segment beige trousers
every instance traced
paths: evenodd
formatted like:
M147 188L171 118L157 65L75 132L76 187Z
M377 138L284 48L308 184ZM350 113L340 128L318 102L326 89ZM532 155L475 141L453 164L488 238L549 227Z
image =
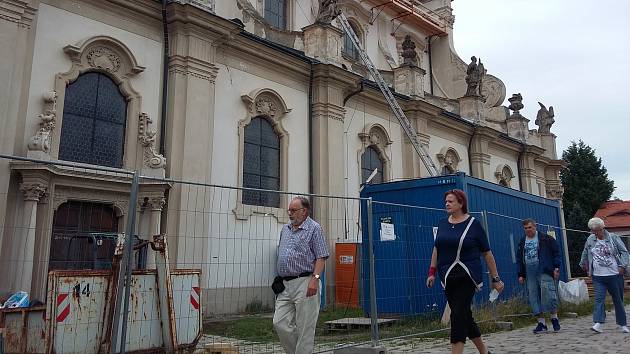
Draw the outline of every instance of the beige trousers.
M308 284L312 277L303 277L284 282L285 289L277 298L275 304L275 311L273 319L273 324L281 343L287 354L309 354L313 352L315 330L320 308L321 280L318 286L318 290L317 294L310 297L306 297Z

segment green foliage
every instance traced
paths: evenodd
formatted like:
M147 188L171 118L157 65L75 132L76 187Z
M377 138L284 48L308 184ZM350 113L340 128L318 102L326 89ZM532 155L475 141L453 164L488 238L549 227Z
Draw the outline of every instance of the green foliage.
M563 198L563 204L565 208L565 216L568 227L579 229L586 229L586 224L589 218L593 216L603 203L610 199L614 190L614 182L608 179L607 169L602 165L602 160L595 155L595 150L590 147L580 140L578 143L573 142L563 153L563 160L568 163L567 168L561 171L561 180L565 190Z
M573 142L563 153L562 158L568 165L566 169L562 170L560 176L564 189L563 204L566 227L572 229L587 230L587 222L606 201L610 199L615 188L612 180L608 179L607 169L602 165L601 158L597 157L594 150L579 139L579 143ZM573 275L579 275L583 274L578 265L580 256L587 234L573 232L568 235L568 244Z

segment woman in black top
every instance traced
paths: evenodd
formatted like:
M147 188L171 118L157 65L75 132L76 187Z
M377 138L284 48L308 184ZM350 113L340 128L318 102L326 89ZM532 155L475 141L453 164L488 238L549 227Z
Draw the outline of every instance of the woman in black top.
M440 221L435 241L427 283L427 287L433 287L436 273L440 276L451 312L451 333L452 353L462 353L467 336L471 339L481 354L489 353L486 348L479 329L472 316L471 305L475 292L481 288L483 279L480 257L483 255L492 278L492 285L497 291L502 292L504 285L498 276L494 258L490 249L485 232L480 222L468 214L466 194L461 190L455 189L445 193L446 210L449 215L448 219Z

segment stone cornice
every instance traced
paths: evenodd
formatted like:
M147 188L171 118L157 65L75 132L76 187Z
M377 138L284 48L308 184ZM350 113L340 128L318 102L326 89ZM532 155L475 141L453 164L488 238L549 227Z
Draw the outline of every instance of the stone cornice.
M472 152L470 153L471 157L471 163L478 163L480 162L484 164L489 165L491 157L491 155L486 153L480 152Z
M132 1L126 0L109 0L105 1L101 0L86 0L88 1L102 6L103 3L113 3L133 12L147 16L161 21L161 3L157 1L153 0L136 0Z
M39 1L37 0L0 0L0 21L6 21L14 23L19 27L30 28L36 15Z
M524 153L534 155L537 159L541 158L545 151L543 148L533 145L526 145L524 151Z
M191 5L171 2L168 9L167 20L168 24L182 23L195 26L207 31L211 37L206 39L213 41L221 38L225 44L242 30L236 23L222 18L212 13Z
M169 58L169 74L178 74L190 76L209 81L214 84L218 72L218 68L216 65L202 61L192 57L174 55Z
M257 42L241 36L237 36L218 50L225 50L225 55L245 61L264 68L274 72L280 72L295 79L307 80L310 73L310 63L305 60L269 47L263 43ZM219 55L218 60L220 63L222 60Z
M318 102L313 104L313 113L315 118L321 117L325 117L342 122L344 121L345 111L344 107L339 106L329 103L324 103Z
M516 141L515 141L511 139L507 139L502 136L498 136L500 137L493 141L493 146L499 149L506 149L512 152L516 153L520 153L522 150L522 145Z
M435 106L428 102L421 100L410 100L401 103L401 106L405 112L411 112L416 111L424 113L429 116L437 118L441 113L444 110L440 107Z
M318 63L313 66L313 72L314 80L326 80L327 83L336 85L347 90L355 90L361 78L360 76L356 74L331 64ZM369 90L369 88L365 86L365 91Z
M128 193L130 189L132 178L130 174L90 170L87 164L85 168L77 167L70 167L40 164L36 163L18 161L14 161L10 163L11 171L19 172L22 177L24 182L41 181L53 181L54 184L59 185L79 186L83 188L101 189L105 188L113 192ZM149 187L165 190L170 188L170 184L164 181L157 181L149 180L147 181L141 181L140 190Z

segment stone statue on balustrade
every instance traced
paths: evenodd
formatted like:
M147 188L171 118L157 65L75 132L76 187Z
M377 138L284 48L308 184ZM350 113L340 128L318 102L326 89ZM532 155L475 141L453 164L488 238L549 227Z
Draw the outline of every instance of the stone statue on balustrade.
M465 96L470 96L481 97L483 77L486 73L486 71L480 59L478 64L476 56L471 56L471 62L468 66L465 80L467 84L467 90Z
M318 14L316 19L316 23L326 24L330 24L341 12L338 5L338 0L319 0L319 5Z
M417 58L416 45L411 39L411 35L406 35L402 44L402 50L403 65L412 66L417 66Z
M541 108L538 110L536 121L535 119L535 124L539 126L538 131L540 133L550 133L551 126L555 123L554 116L554 111L551 105L548 109L540 102L538 102Z

